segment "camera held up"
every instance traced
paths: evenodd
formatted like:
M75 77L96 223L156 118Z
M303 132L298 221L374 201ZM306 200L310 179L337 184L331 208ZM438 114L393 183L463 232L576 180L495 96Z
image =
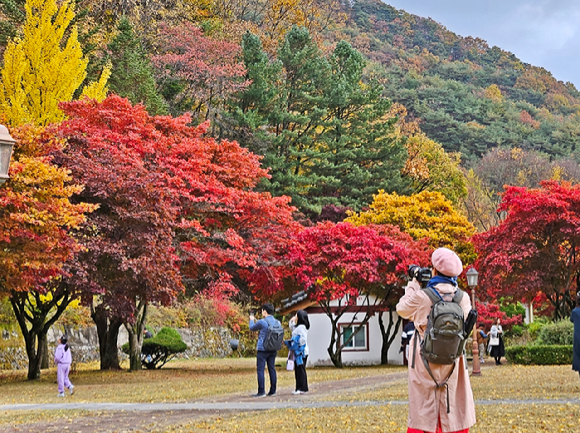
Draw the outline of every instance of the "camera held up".
M432 269L427 267L421 267L417 265L411 264L408 269L408 275L410 279L414 278L424 287L432 277Z

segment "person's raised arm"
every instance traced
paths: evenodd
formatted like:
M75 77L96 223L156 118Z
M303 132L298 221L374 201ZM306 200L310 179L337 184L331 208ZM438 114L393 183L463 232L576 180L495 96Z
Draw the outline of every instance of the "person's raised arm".
M399 301L396 307L397 314L403 318L415 321L414 315L420 305L421 299L420 295L421 289L420 285L414 277L407 285L405 288L405 294Z
M250 322L249 325L249 329L252 331L257 331L263 328L262 324L260 320L256 321L255 317L252 313L249 318Z

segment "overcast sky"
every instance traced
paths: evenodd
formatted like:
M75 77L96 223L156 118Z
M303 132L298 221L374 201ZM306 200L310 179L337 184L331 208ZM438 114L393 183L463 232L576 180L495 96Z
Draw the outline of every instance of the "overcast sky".
M449 30L461 36L479 37L487 41L491 48L495 45L514 54L525 63L543 67L552 73L555 78L565 82L570 81L580 90L580 0L394 0L382 0L394 7L422 17L429 17L445 26Z

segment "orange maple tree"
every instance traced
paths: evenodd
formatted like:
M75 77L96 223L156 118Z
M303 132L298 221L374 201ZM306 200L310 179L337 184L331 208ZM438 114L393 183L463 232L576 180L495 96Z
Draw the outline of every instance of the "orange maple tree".
M78 293L63 283L63 277L70 273L69 266L81 248L72 233L85 221L85 213L92 211L96 207L81 202L71 203L70 197L83 191L81 185L71 183L71 178L65 169L60 168L53 164L50 154L61 147L63 143L54 138L54 130L26 125L14 129L10 132L17 141L10 170L10 179L0 190L0 290L8 295L25 341L27 354L29 359L28 379L36 379L40 377L41 362L47 350L46 339L47 332Z

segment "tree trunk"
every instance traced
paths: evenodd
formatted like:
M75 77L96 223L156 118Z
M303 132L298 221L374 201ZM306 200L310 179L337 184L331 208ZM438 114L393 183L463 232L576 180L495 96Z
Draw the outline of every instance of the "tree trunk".
M45 348L41 360L41 369L48 369L49 367L49 356L48 345L47 336L45 333L42 339L43 339L43 345Z
M26 349L29 362L28 365L28 369L27 380L36 380L40 378L41 372L41 364L42 356L45 351L45 348L43 343L43 339L38 337L37 333L31 330L27 334L25 338Z
M382 339L381 356L381 365L388 365L388 353L391 346L398 333L399 328L402 321L402 318L399 316L393 331L393 326L394 322L393 317L393 312L389 309L389 322L386 330L383 319L383 314L379 314L378 319L379 325L381 332Z
M331 322L331 340L327 350L330 358L334 366L338 368L343 368L342 353L344 345L348 345L354 338L368 323L373 314L373 309L374 305L370 305L368 296L366 296L366 304L358 305L342 305L342 300L339 300L338 307L334 306L336 313L333 313L329 302L319 302ZM348 326L353 326L355 318L358 314L364 314L364 319L360 322L359 327L356 332L353 332L347 340L343 342L341 340L342 333L339 325L339 321L347 311L353 313L353 318Z
M130 371L137 371L142 369L141 357L141 353L143 334L143 330L145 329L145 325L147 313L147 302L142 300L137 303L136 319L134 324L125 323L125 328L127 329L129 336L129 349Z
M106 334L105 351L102 358L103 362L101 366L101 370L121 370L118 349L118 337L119 331L122 325L122 319L114 317L109 320L108 330Z
M49 300L42 298L39 292L10 292L10 301L24 339L29 362L27 380L35 380L40 378L41 368L42 362L48 349L47 344L47 333L50 328L59 318L73 299L66 287L59 286L50 291L52 295Z
M118 343L118 334L122 323L121 319L115 317L109 318L106 310L101 306L97 306L96 308L92 309L91 316L96 325L99 342L100 366L100 370L117 370L121 369L118 354L117 341Z

